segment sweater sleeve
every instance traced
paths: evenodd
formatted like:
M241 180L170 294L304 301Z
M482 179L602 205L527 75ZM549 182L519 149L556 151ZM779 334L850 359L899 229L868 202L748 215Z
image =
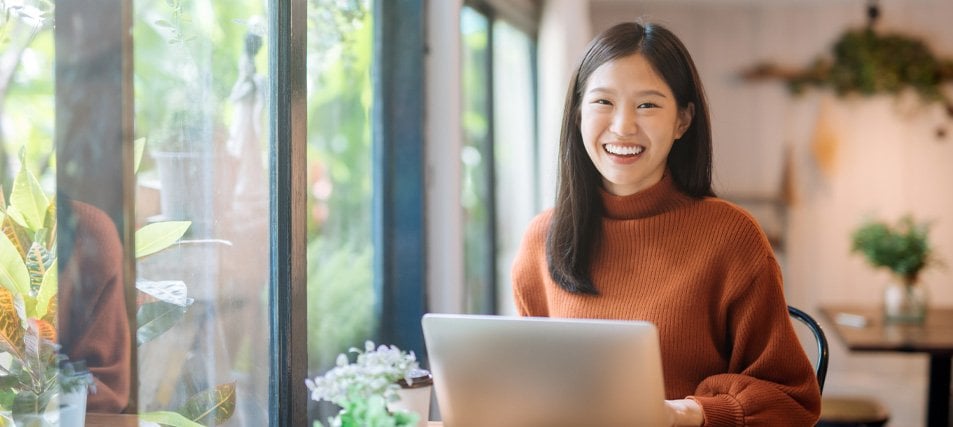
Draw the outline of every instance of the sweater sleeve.
M715 375L702 380L691 397L702 405L705 416L705 426L801 426L814 425L820 413L820 391L814 371L795 333L787 312L782 290L780 270L774 257L766 257L750 283L739 295L727 301L727 319L729 338L729 372Z
M545 283L549 276L546 260L545 245L551 211L547 211L534 218L527 228L513 263L511 272L514 301L519 315L528 316L544 317L548 316L548 309L546 296Z
M122 245L115 227L109 217L99 209L79 202L73 202L73 209L78 219L75 242L71 258L67 263L65 276L61 277L61 345L71 361L84 361L94 377L96 391L89 393L86 409L90 412L119 413L127 406L130 389L130 345L131 339L125 303L124 286L122 267Z

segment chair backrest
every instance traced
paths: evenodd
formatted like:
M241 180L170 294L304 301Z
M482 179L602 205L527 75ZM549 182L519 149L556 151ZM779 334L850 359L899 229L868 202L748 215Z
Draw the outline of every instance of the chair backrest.
M823 330L813 317L801 310L788 305L788 311L790 316L807 326L815 338L817 349L817 360L815 366L816 375L821 392L823 392L828 366L829 356L828 342L825 334Z

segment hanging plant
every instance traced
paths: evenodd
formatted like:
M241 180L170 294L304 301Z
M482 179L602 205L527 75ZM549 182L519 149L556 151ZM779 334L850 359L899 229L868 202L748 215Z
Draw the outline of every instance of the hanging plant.
M898 34L878 34L870 26L860 30L848 30L833 44L832 57L819 58L808 68L795 70L785 69L769 63L762 63L744 71L741 75L748 80L757 80L769 78L780 78L786 82L790 91L795 94L801 94L808 86L830 87L839 95L860 94L864 95L887 94L895 95L910 88L928 102L942 102L949 117L953 117L953 101L943 93L941 87L944 83L953 81L953 60L936 57L925 43L918 39ZM945 130L939 128L936 134L940 137L945 137Z

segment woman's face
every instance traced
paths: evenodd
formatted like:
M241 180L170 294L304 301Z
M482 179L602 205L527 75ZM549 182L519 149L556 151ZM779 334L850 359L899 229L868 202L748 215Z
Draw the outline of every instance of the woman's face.
M633 194L649 187L660 181L665 171L667 158L675 139L680 138L692 121L693 105L680 111L671 89L641 54L632 54L603 64L592 73L587 82L580 107L581 118L580 129L587 153L602 177L604 187L610 193L621 196Z

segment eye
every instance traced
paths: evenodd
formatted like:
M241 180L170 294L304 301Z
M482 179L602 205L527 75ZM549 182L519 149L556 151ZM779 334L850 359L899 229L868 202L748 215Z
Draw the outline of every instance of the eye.
M592 103L600 105L612 105L612 103L608 100L603 98L599 98L591 101Z
M637 108L643 109L646 108L659 108L659 106L657 104L649 102L647 102L645 103L639 104Z

